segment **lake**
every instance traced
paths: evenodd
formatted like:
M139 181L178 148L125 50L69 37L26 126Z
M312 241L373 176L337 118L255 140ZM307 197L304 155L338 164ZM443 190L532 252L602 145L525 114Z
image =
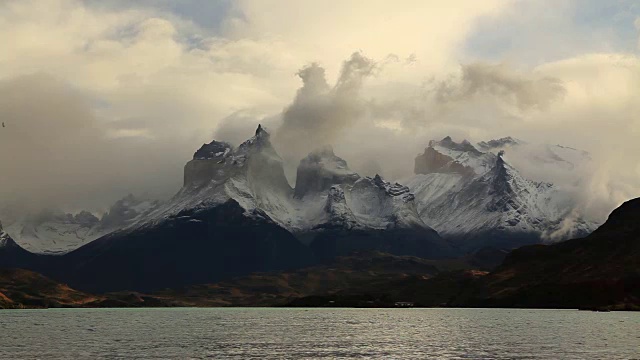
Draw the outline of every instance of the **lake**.
M270 359L361 358L386 359L640 359L640 313L620 312L601 313L588 311L500 309L347 309L325 308L318 309L258 308L154 308L148 309L64 309L0 311L0 359L71 359L122 358L155 359L161 358Z

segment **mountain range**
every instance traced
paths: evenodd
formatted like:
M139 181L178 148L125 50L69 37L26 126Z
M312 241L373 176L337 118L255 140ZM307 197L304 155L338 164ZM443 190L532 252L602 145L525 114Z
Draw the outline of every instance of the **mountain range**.
M640 209L640 198L627 202L613 212L605 224L587 237L550 245L531 245L512 251L497 269L493 262L503 256L498 252L479 252L464 261L447 259L429 260L407 256L398 256L376 252L357 252L345 257L338 257L330 262L295 270L251 274L224 281L161 290L149 295L128 291L95 295L75 290L36 273L24 270L0 270L0 308L43 307L60 307L215 306L328 306L384 307L393 306L400 302L421 306L556 308L575 308L597 310L640 310L640 228L636 220ZM0 233L0 239L5 242L9 240L8 234ZM493 271L478 270L488 265Z
M46 209L33 213L18 211L21 215L12 214L12 208L5 208L0 214L5 222L6 231L18 245L31 252L39 254L61 255L66 253L114 231L124 228L151 210L159 206L161 202L157 200L139 199L131 194L115 202L100 218L88 211L81 211L75 214L67 213L57 209Z
M289 270L327 262L355 251L379 251L397 256L414 256L426 259L452 259L490 247L511 249L521 245L548 241L562 226L564 233L552 240L585 235L595 228L595 223L578 218L568 228L563 220L574 210L562 189L549 183L526 179L508 160L505 152L525 145L518 140L507 138L472 145L468 140L457 144L450 138L432 142L415 160L415 175L402 184L384 180L381 176L359 176L329 147L315 150L299 162L295 187L291 187L284 174L283 161L271 144L269 133L259 125L254 135L237 147L217 140L203 145L185 166L183 188L166 202L140 201L131 196L119 201L100 219L85 211L75 215L51 213L26 221L14 221L7 229L0 247L0 265L34 269L84 291L98 292L128 290L148 291L218 281L257 272ZM588 153L556 146L549 147L535 159L561 168L574 166L579 161L588 161Z
M464 250L476 250L488 245L510 249L527 244L558 241L586 236L597 227L598 222L580 217L572 218L575 207L567 190L548 182L529 180L507 160L509 152L524 153L533 159L533 163L542 170L551 168L557 172L569 173L590 160L589 153L557 145L534 148L523 142L512 138L504 138L474 145L467 141L457 143L448 136L439 141L431 141L423 154L416 156L414 176L404 181L415 195L418 210L422 220L437 230L439 234Z

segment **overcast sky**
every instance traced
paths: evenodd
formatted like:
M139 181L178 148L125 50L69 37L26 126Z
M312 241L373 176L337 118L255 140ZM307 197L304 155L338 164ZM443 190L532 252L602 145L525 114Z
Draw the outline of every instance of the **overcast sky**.
M75 210L86 208L98 211L129 192L168 198L181 187L183 165L201 144L216 138L236 143L250 136L258 122L265 123L274 134L277 148L292 165L315 146L332 143L337 153L361 172L375 168L392 179L411 173L414 156L431 140L449 136L476 141L511 135L528 141L567 145L591 152L597 164L588 174L582 190L589 205L607 212L627 198L640 196L640 3L636 1L557 0L275 1L150 1L93 1L1 0L0 9L0 118L7 126L0 129L0 201L9 204L17 202ZM311 140L295 144L299 137Z

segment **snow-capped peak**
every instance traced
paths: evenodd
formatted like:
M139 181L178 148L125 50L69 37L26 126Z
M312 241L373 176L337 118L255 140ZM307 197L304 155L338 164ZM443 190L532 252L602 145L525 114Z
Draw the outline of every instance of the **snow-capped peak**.
M270 134L259 124L255 132L255 135L244 142L238 147L238 152L247 152L253 149L260 149L264 147L271 147L270 138Z
M301 199L309 192L326 192L331 186L339 184L351 185L361 177L356 173L350 170L345 160L335 155L332 148L329 145L312 152L308 156L301 160L297 170L296 187L295 185L294 197Z
M17 244L27 250L35 253L60 255L73 250L102 236L129 226L139 218L144 216L159 206L160 202L155 200L139 199L130 194L114 203L100 219L91 212L84 210L74 214L64 212L58 209L44 209L38 212L19 214L11 221L5 223L6 231Z
M477 148L466 141L457 144L449 136L440 141L430 141L427 150L416 157L415 177L407 180L408 187L415 193L418 210L425 223L433 227L444 236L460 241L461 246L471 248L487 245L487 241L502 246L516 246L524 243L543 241L548 233L559 227L565 217L574 210L567 192L540 178L532 179L525 177L510 160L534 162L536 166L523 165L525 169L551 167L556 171L571 169L566 165L572 165L564 158L571 159L571 163L579 163L585 156L577 151L557 146L536 147L520 140L510 137L478 143ZM595 224L579 220L575 231L570 231L572 235L587 233Z
M377 173L372 179L371 177L373 183L379 188L385 191L388 195L393 197L400 196L406 202L413 201L415 196L411 193L409 188L396 182L397 183L392 184L382 179L382 177Z
M442 173L458 174L466 177L470 177L483 174L490 170L493 165L495 155L490 153L484 153L475 148L469 141L465 140L459 143L452 140L448 135L440 141L431 140L424 153L416 157L414 172L417 174Z

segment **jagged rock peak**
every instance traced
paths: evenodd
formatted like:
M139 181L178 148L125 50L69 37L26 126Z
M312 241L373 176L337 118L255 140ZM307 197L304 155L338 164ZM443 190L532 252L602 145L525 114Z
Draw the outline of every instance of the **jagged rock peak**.
M352 212L347 205L344 190L341 185L334 185L329 189L324 209L324 210L328 216L328 220L326 224L322 224L317 228L331 228L338 227L347 229L351 229L357 226L357 222Z
M232 146L225 142L221 142L213 140L210 144L203 144L201 148L194 153L193 159L198 160L203 160L219 158L221 159L227 157L232 150Z
M458 143L452 140L451 136L447 136L439 141L431 140L429 143L429 147L433 147L438 146L452 150L464 152L470 152L478 155L483 153L475 148L468 140L464 139L462 142Z
M82 210L82 211L76 214L73 218L77 223L82 225L86 227L91 227L99 223L100 221L94 214L88 211L84 210Z
M255 135L241 144L238 148L239 153L247 150L255 148L259 149L265 147L271 147L270 138L270 134L259 124L255 132Z
M501 138L488 141L482 141L477 144L482 149L486 151L494 149L501 148L518 145L522 144L523 142L519 140L509 136Z
M435 150L433 146L426 148L424 153L419 155L415 158L414 173L417 174L444 173L453 173L465 176L470 176L475 174L472 168L465 166L454 160L454 159Z
M255 136L257 137L262 136L269 136L269 133L259 124L255 132Z
M310 192L323 192L329 189L333 185L352 184L360 178L358 174L350 170L345 160L335 155L331 146L325 146L308 154L308 156L301 160L297 170L296 186L294 193L294 197L301 198Z
M303 163L308 164L317 164L322 166L331 170L343 170L348 172L353 173L349 168L347 162L343 159L335 155L332 146L326 145L309 153L305 158L301 160L301 166Z
M496 159L494 167L490 172L491 180L491 188L493 193L498 193L502 194L507 193L512 191L509 181L510 175L508 171L508 166L505 162L502 156L505 152L501 150Z
M9 235L5 232L4 231L1 222L0 223L0 248L7 246L12 244L13 241Z
M391 184L391 183L386 181L377 173L373 178L369 178L375 186L383 190L389 195L394 197L398 196L402 196L404 201L411 201L414 199L414 195L410 191L408 187L398 183Z
M377 174L372 178L375 185L376 184L378 187L385 188L385 184L386 186L387 182L385 182L379 174Z
M184 185L192 185L197 187L208 183L212 180L223 181L227 179L240 169L245 168L250 158L257 156L261 158L254 164L259 164L259 168L265 169L270 166L281 167L282 160L276 151L272 146L269 139L270 135L260 124L255 132L255 135L245 141L235 149L227 143L215 141L205 145L194 155L194 159L185 165L184 178ZM278 172L278 170L274 168L274 171Z
M345 202L345 196L344 191L341 187L340 185L334 185L329 189L328 198L328 202L334 203L338 203Z

